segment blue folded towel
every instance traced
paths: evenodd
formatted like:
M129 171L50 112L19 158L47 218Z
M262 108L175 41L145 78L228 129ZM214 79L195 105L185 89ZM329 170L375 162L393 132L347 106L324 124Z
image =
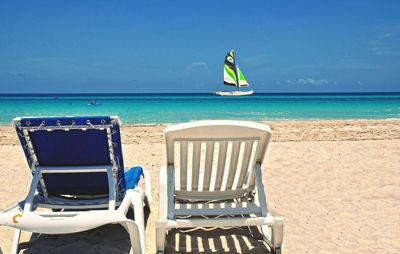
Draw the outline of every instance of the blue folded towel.
M125 175L126 189L134 189L137 185L140 179L140 177L143 173L143 171L142 167L138 166L136 167L132 167L126 171L125 170Z

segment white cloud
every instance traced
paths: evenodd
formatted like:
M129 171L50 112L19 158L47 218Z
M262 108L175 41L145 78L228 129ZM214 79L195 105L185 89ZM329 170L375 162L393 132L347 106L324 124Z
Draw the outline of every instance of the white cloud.
M327 79L320 79L304 78L300 78L302 79L292 80L287 80L288 85L289 84L306 85L322 85L327 84L329 83Z
M371 52L373 55L378 56L395 56L399 55L399 53L397 49L398 48L393 45L397 45L396 42L396 37L398 37L398 33L396 32L388 32L378 35L376 35L368 39L364 40L364 44L368 45L367 46L367 50Z
M381 38L391 38L397 35L397 33L395 32L389 32L382 34L376 37Z
M194 62L190 64L186 67L186 71L201 70L207 70L207 72L209 68L208 67L207 63L203 62Z
M389 55L387 56L395 55L396 55L396 54L391 47L384 47L378 46L380 47L371 47L369 50L375 55L380 56Z

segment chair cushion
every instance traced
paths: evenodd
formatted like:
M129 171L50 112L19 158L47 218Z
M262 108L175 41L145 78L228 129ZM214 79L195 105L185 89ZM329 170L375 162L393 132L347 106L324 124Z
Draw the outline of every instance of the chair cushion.
M140 177L143 173L143 171L142 167L138 166L136 167L132 167L126 171L125 172L125 177L126 189L134 189L137 185L140 179Z

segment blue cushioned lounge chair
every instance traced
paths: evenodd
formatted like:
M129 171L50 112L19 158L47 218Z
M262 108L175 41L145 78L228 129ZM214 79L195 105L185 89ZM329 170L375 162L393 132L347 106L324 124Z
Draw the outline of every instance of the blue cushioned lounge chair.
M15 228L11 249L11 253L18 253L18 247L21 230L38 233L49 234L64 234L85 231L107 224L120 224L128 231L131 242L131 253L145 253L144 214L144 206L148 207L151 199L151 182L148 173L137 167L125 171L122 154L119 121L118 117L100 116L92 117L34 117L14 119L15 127L33 177L29 192L25 200L8 208L0 213L0 225L9 226ZM145 182L145 191L136 186L142 174ZM135 220L127 219L128 208L133 208ZM47 209L38 211L38 207Z

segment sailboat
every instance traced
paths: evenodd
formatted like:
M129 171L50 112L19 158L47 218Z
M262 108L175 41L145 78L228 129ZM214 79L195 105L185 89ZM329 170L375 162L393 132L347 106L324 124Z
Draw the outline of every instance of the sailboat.
M235 55L234 50L230 50L232 51L228 52L225 58L224 65L224 85L231 86L236 86L238 90L228 91L220 91L214 92L214 94L222 96L242 96L249 95L253 94L253 90L248 90L244 91L239 89L242 87L249 87L249 84L245 78L243 74L236 63L235 62Z

